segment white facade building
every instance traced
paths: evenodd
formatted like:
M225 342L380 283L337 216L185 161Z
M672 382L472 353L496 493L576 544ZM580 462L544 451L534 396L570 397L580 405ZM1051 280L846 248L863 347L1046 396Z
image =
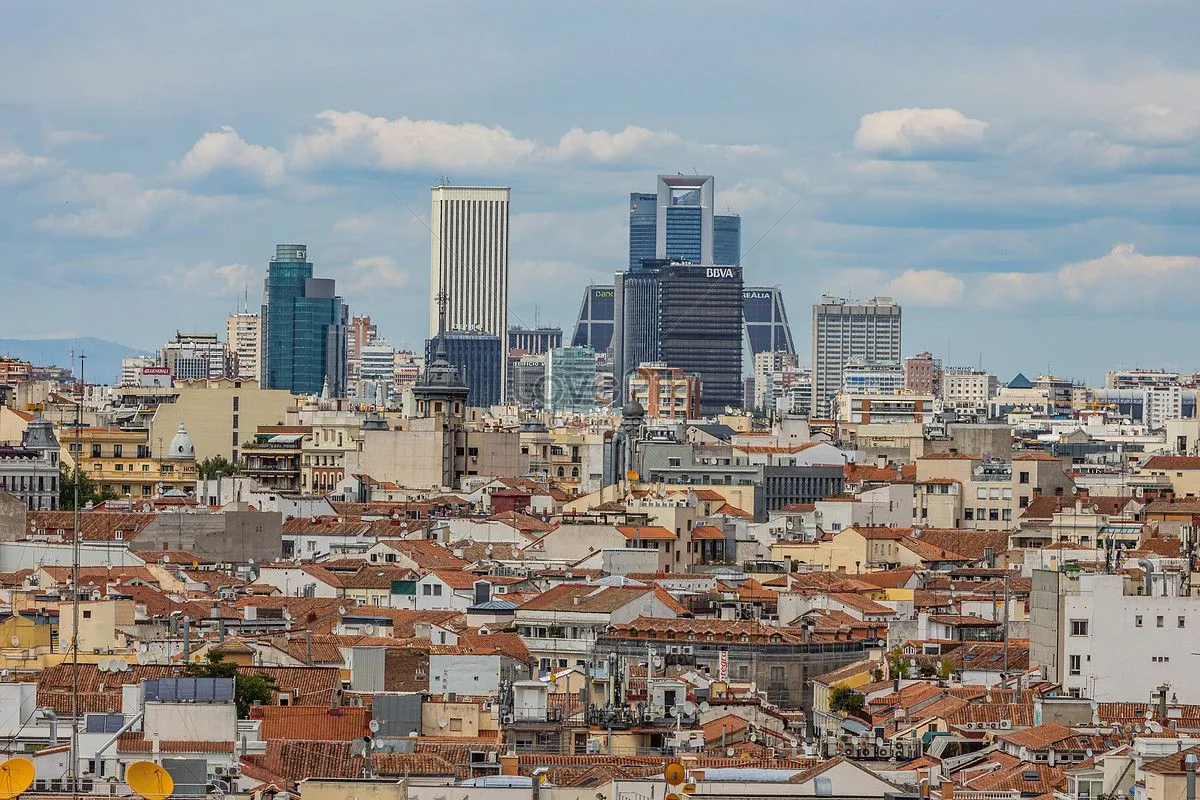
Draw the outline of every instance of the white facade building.
M815 416L830 417L832 397L841 389L843 381L843 367L852 360L899 364L901 360L901 307L890 297L877 297L871 300L850 300L826 296L813 307L812 357L812 392Z
M875 363L863 361L849 361L843 368L841 391L845 393L874 394L899 394L905 390L905 380L903 367L897 363Z
M180 380L197 379L201 380L220 379L227 376L228 357L226 344L219 341L216 333L178 333L174 339L166 343L160 351L159 358L160 365L169 369L173 378Z
M226 344L230 359L233 361L233 372L238 378L260 380L261 348L261 319L258 314L248 313L235 313L227 317L227 337Z
M1156 559L1145 583L1130 580L1125 575L1084 573L1073 579L1063 572L1035 571L1031 598L1030 665L1046 665L1050 680L1061 682L1064 692L1102 702L1144 702L1161 684L1169 684L1181 704L1200 703L1200 685L1194 680L1200 648L1200 597L1178 596L1180 570L1163 572L1162 567L1177 568L1186 562ZM1143 569L1152 562L1142 562Z
M998 382L995 376L978 369L958 367L945 370L942 377L942 395L944 410L953 411L962 416L986 417L988 410L988 404L998 389Z

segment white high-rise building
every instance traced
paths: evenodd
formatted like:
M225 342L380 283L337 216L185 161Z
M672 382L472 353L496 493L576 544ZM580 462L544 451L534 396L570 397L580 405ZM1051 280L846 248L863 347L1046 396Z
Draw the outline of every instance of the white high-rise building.
M506 343L508 334L509 238L510 187L475 187L437 186L432 189L432 232L429 330L431 339L438 334L439 298L444 293L446 302L445 328L449 331L479 331L497 336ZM505 386L507 359L501 358L501 387Z
M256 313L234 313L227 317L227 336L226 345L230 358L235 363L234 374L241 379L260 380L261 348L261 317Z
M812 397L814 416L827 417L831 414L833 397L842 388L844 367L851 362L870 362L900 364L901 358L901 307L890 297L877 297L871 300L850 300L826 296L813 307L812 357Z

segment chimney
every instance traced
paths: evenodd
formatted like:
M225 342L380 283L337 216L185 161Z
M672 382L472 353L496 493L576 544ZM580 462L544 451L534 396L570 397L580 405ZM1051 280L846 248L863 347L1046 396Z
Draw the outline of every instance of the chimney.
M953 800L954 796L954 786L952 782L946 780L941 787L941 800Z
M876 466L881 469L887 468L888 463L888 459L887 455L882 453L876 455Z
M573 601L573 605L578 606L580 605L580 601L581 599L579 595L574 595L572 599Z
M518 756L514 753L509 753L500 755L501 775L512 776L518 775Z

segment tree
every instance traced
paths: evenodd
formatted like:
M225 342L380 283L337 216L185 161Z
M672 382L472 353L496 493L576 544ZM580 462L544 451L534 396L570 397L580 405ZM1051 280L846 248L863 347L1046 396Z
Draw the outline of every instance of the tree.
M953 676L954 672L952 663L948 657L943 656L939 662L937 672L938 677L942 682L947 681Z
M58 506L60 510L75 510L75 480L79 482L79 508L85 508L89 502L94 504L104 500L117 499L118 495L112 488L108 486L98 489L96 483L85 473L77 468L72 470L63 463L60 467L59 498Z
M831 710L838 711L848 714L854 714L862 710L865 700L864 696L843 684L836 684L830 688L829 697L829 706Z
M186 665L185 672L188 676L204 678L232 678L235 682L234 698L239 718L248 718L251 706L256 702L263 705L273 705L276 685L272 677L263 673L245 673L240 671L235 663L225 661L221 653L210 650L207 654L207 663L190 663Z
M222 455L217 455L208 457L197 463L197 473L203 479L214 479L219 476L231 476L235 474L238 466Z
M899 645L889 651L887 657L889 677L892 679L907 679L908 673L910 662Z

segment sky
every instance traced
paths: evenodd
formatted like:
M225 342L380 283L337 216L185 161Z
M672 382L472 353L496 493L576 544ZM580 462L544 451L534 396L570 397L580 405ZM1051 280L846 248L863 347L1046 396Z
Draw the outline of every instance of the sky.
M5 289L0 337L31 338L91 335L152 349L180 330L223 331L225 315L246 302L258 307L267 263L279 242L306 242L318 276L334 277L353 314L369 314L394 345L419 349L428 324L430 186L442 182L512 187L510 321L572 327L585 285L605 281L627 261L627 194L653 190L657 173L714 174L718 212L743 216L743 265L747 285L781 285L802 361L808 361L811 306L823 294L894 297L903 304L905 354L928 350L952 365L983 366L1006 379L1019 370L1096 381L1111 367L1200 368L1193 342L1200 285L1200 154L1200 5L1193 1L825 2L418 2L80 3L15 0L0 31L0 282Z

